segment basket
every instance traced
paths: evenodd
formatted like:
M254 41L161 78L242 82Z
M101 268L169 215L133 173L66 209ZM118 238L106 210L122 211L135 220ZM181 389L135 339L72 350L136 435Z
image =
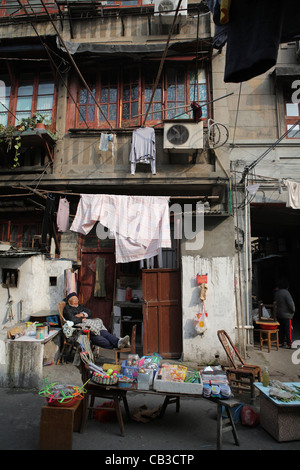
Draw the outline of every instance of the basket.
M121 366L122 370L122 374L129 377L137 377L139 368L137 367L135 367L127 366L127 360L124 360Z
M260 324L261 329L266 330L275 330L277 329L277 325L267 324Z
M100 384L109 385L116 385L118 381L118 377L114 376L109 376L109 377L98 374L95 373L92 378L91 380L96 383Z

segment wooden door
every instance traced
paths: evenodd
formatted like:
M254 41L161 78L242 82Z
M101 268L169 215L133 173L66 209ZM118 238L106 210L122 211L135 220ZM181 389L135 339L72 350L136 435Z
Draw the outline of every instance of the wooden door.
M144 356L156 352L165 359L180 358L182 351L182 322L181 299L181 275L179 269L152 269L150 270L143 270L142 276L143 292L143 319L144 323L143 350Z
M80 286L80 302L92 311L92 317L102 319L107 329L111 330L111 316L113 309L115 278L115 256L113 252L106 252L84 251L81 255L81 266L79 278ZM105 297L95 297L94 292L96 272L96 257L101 257L105 259Z

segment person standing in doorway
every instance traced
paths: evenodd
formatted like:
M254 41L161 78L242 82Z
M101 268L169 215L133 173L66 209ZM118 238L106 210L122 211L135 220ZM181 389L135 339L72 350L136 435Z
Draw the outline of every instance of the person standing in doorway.
M292 320L294 316L295 312L295 305L292 297L289 291L289 282L285 279L283 279L278 282L277 287L275 291L274 299L277 303L277 319L280 324L279 329L279 340L280 346L283 346L285 339L289 350L292 346Z

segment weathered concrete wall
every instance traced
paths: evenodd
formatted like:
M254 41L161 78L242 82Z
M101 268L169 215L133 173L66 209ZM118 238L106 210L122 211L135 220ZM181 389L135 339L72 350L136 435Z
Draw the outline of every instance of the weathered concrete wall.
M221 362L226 360L225 354L217 336L217 330L221 329L225 329L232 338L235 339L235 311L234 288L234 260L230 257L220 257L204 258L200 256L182 256L182 278L184 281L182 287L183 329L183 359L188 360L195 361L201 364L207 364L214 360L215 355L219 355ZM208 275L207 291L205 303L205 310L208 315L206 319L207 330L201 335L196 334L194 327L193 319L196 314L203 310L203 306L200 300L200 289L196 282L196 277L197 273L206 274Z
M183 240L182 247L182 297L183 331L183 360L192 360L201 363L209 363L214 360L215 355L219 355L221 360L226 361L225 354L217 336L217 329L225 329L235 341L235 311L234 278L235 263L234 258L234 226L232 217L222 218L212 217L205 217L204 228L203 246L198 248L193 252L191 243ZM207 324L207 330L201 335L196 334L193 321L195 314L203 311L204 307L208 315L205 319ZM204 305L200 299L200 288L196 282L196 273L208 275L206 299Z
M56 310L58 303L62 300L64 293L64 270L72 267L72 261L61 259L47 259L42 254L28 258L1 258L0 262L1 276L2 270L6 268L19 270L19 276L18 287L10 287L10 294L13 301L13 307L12 307L14 318L16 322L28 319L31 314L40 310ZM0 323L2 326L6 323L9 304L8 301L8 291L6 287L2 285L0 287ZM49 276L57 278L57 286L50 286ZM21 300L22 302L22 319L20 318L21 312Z
M72 261L63 259L48 259L41 255L25 258L0 258L0 270L7 268L19 270L19 278L18 287L10 287L10 295L13 301L12 307L13 321L7 322L7 316L9 307L8 296L8 291L6 287L0 286L0 319L2 328L0 332L0 386L35 388L42 386L42 375L43 357L52 360L60 348L60 336L56 338L48 344L7 341L7 329L12 327L17 323L28 320L31 314L43 310L57 310L57 305L62 299L64 295L64 270L72 267ZM49 282L49 276L57 278L57 286L51 286ZM22 319L21 316L21 300L22 302Z

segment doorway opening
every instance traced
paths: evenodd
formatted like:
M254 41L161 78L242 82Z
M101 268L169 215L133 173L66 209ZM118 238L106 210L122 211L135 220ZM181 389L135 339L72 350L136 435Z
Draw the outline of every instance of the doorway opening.
M274 299L274 290L278 281L285 277L289 282L289 290L295 303L296 311L292 322L293 326L293 340L300 339L300 292L299 288L300 280L300 216L299 211L288 208L283 203L273 204L262 204L256 203L251 205L251 228L252 250L252 285L253 307L256 307L256 301L262 301L266 304L271 304Z

